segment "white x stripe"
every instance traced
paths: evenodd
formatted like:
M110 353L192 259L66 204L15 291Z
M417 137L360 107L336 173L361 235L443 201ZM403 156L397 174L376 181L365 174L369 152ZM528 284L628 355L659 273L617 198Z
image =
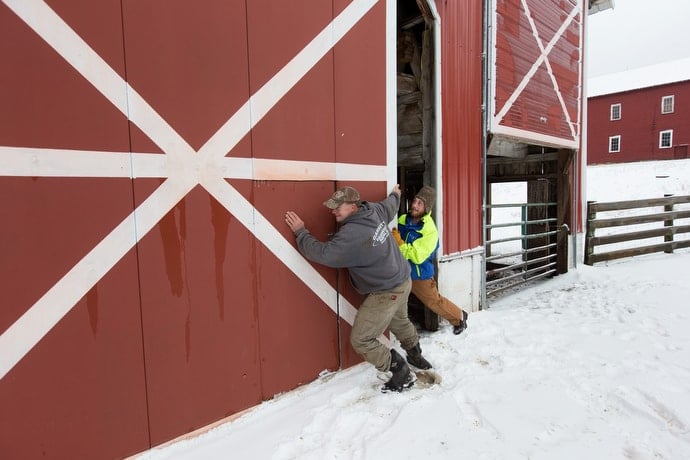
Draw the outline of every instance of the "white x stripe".
M159 187L0 336L0 379L5 376L123 256L171 210L198 183L212 195L289 268L301 279L309 281L308 286L334 311L339 300L341 316L351 324L356 312L353 306L338 294L261 213L224 179L238 177L290 180L298 176L294 171L276 175L275 165L305 163L269 160L224 158L225 156L319 60L376 4L378 0L355 0L269 81L250 98L197 152L135 91L50 8L42 0L2 0L11 9L163 150L166 155L137 153L129 155L112 152L98 152L2 147L0 153L6 154L9 161L2 166L1 175L34 175L84 177L167 177ZM386 166L363 167L311 162L316 167L314 177L341 180L385 180ZM298 180L314 180L302 174ZM238 175L231 173L238 166Z
M161 178L170 177L173 164L167 155L148 153L131 153L82 151L59 149L42 149L0 146L0 154L2 158L0 165L0 176L29 177L109 177L132 178ZM229 179L306 181L323 180L354 181L377 181L384 177L386 172L385 166L327 162L224 157L218 159L214 175Z
M581 12L582 5L578 3L574 6L566 20L554 35L549 43L545 47L540 37L526 0L522 0L522 4L536 42L541 54L534 63L510 96L498 114L494 118L494 125L497 126L504 118L513 106L515 102L526 87L540 66L545 62L554 89L571 132L572 137L575 138L578 134L575 125L571 119L549 61L548 56L556 44L575 17Z

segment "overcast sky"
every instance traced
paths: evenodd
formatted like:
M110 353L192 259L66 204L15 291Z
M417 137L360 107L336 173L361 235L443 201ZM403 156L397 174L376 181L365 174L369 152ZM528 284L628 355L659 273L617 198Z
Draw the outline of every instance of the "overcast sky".
M615 8L588 16L587 45L587 53L588 76L592 77L604 74L622 71L666 61L690 57L690 41L688 35L690 28L690 0L615 0Z

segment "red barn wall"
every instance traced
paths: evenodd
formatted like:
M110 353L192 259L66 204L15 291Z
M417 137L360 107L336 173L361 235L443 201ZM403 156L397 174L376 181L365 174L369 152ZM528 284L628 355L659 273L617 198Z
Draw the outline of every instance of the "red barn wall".
M441 20L441 84L443 96L441 100L442 122L442 168L441 187L443 195L443 253L451 254L478 247L483 243L482 230L482 116L482 105L483 71L482 66L483 40L483 2L479 0L471 0L460 2L449 2L435 1Z
M325 240L335 225L323 202L341 182L356 182L365 199L378 200L387 194L385 2L304 0L299 2L211 0L199 4L178 0L145 2L114 0L86 4L76 0L54 0L44 3L5 2L0 7L0 56L5 70L0 77L0 194L2 198L0 241L6 242L0 270L4 302L0 314L0 451L9 458L116 458L142 451L315 379L323 371L360 362L349 346L349 325L334 310L350 321L359 298L333 270L308 263L298 254L283 215L288 208L299 212L315 236ZM336 307L336 288L345 294Z
M687 124L690 119L690 81L681 82L588 98L588 115L587 164L595 164L661 160L687 157L687 147L690 142L690 129ZM659 139L660 131L673 130L672 148L659 148ZM674 95L674 112L666 114L661 113L662 97ZM609 153L609 136L621 136L620 152ZM621 104L621 118L617 120L610 120L610 108L612 104Z

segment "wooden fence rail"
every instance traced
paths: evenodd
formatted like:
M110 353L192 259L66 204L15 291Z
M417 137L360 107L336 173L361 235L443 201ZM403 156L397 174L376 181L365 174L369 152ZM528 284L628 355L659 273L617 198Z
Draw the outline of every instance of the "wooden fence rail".
M590 265L599 262L645 254L664 251L670 254L675 249L690 247L690 238L674 242L674 234L690 233L690 225L683 224L677 220L690 219L690 208L683 209L673 208L677 205L690 204L690 195L687 196L669 196L662 198L635 200L615 202L588 202L587 209L587 225L585 243L585 264ZM610 244L643 240L656 237L664 237L664 243L646 244L640 241L637 247L594 253L595 247ZM610 228L652 223L663 222L663 227L598 236L594 235L597 230ZM597 218L597 213L615 211L628 210L635 209L638 215L622 217ZM665 207L663 212L644 213L646 208L661 207Z

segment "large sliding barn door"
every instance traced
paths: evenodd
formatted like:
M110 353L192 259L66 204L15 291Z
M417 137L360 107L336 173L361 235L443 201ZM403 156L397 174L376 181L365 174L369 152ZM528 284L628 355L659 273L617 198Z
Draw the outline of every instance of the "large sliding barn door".
M316 378L324 369L334 370L358 361L349 345L349 327L358 299L334 270L310 264L299 255L283 218L287 208L299 212L317 237L324 239L335 229L333 219L321 203L342 182L356 184L367 199L383 199L388 189L386 98L386 2L373 0L276 2L272 0L149 1L5 0L0 5L0 57L3 68L0 90L0 182L3 254L0 265L3 299L0 317L0 451L12 458L116 458L138 452L232 414Z

